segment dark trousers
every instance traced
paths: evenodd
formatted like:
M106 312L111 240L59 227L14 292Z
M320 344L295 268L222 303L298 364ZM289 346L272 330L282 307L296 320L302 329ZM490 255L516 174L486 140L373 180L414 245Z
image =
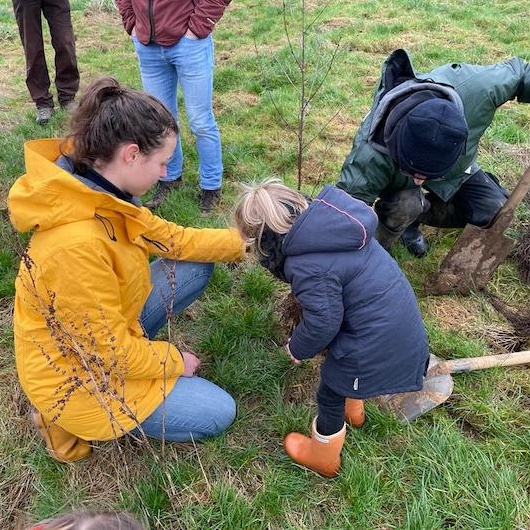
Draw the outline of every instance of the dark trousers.
M317 426L317 431L322 435L326 436L334 434L341 430L344 424L345 418L345 397L336 393L329 387L321 382L317 391L317 403L318 407Z
M430 208L418 217L418 222L432 226L446 228L459 228L469 224L481 227L487 226L507 200L508 194L500 184L495 176L480 170L471 176L461 187L449 202L445 203L432 193L428 193L426 197L430 204Z
M46 19L50 29L51 41L55 54L55 82L59 102L62 106L74 99L79 87L79 73L77 65L74 34L71 21L69 0L13 0L13 7L26 59L26 83L31 96L37 107L54 107L53 98L50 92L50 79L46 62L44 50L41 13Z
M423 194L420 187L383 194L375 204L375 209L379 219L377 238L384 248L389 250L394 242L398 240L408 226L415 223L444 228L461 228L468 224L484 227L488 225L506 201L508 195L495 176L480 170L468 179L448 202L444 202L432 193Z

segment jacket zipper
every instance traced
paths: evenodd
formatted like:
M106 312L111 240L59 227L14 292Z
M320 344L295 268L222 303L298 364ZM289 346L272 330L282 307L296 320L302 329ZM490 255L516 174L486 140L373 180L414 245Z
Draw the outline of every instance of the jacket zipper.
M154 22L153 7L154 0L149 0L148 5L148 13L150 28L150 33L149 42L154 42L155 32Z

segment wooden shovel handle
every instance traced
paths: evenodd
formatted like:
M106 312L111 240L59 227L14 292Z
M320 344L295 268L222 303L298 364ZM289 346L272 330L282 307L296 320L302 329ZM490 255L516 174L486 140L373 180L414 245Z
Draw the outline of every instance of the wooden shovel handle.
M466 358L442 361L437 364L429 374L430 375L467 372L481 369L493 367L510 366L530 363L530 351L523 351L506 354L502 354L471 358Z
M521 201L530 189L530 166L525 171L505 203L499 211L490 226L497 228L499 232L503 232L510 224L516 208Z

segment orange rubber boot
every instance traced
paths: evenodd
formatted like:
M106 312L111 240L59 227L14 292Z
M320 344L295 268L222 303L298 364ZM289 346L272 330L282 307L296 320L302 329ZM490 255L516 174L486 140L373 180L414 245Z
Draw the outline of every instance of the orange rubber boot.
M65 463L76 461L89 456L92 452L92 448L88 442L66 431L54 423L48 423L38 411L32 412L32 419L36 427L39 434L45 442L47 450L51 457L60 462Z
M347 423L354 427L358 428L362 426L365 422L365 418L364 405L363 400L348 398L346 398L345 407L345 419Z
M344 443L346 431L346 423L338 433L327 436L319 434L316 429L316 417L312 425L312 434L310 438L299 433L291 433L287 435L284 441L284 448L288 456L297 463L317 472L326 477L334 477L338 474L341 463L341 459L340 455Z

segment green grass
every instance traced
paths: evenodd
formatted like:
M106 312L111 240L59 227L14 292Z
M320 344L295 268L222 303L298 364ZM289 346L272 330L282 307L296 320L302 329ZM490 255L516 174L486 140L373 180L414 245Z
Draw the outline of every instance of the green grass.
M91 459L68 466L51 461L27 420L28 404L18 385L14 363L12 323L14 276L28 236L15 236L5 216L0 217L0 528L18 528L69 509L122 509L132 512L154 529L250 529L505 530L530 528L530 371L523 366L454 375L454 392L446 402L408 426L368 402L366 426L348 430L340 476L330 481L292 463L283 451L282 438L293 430L307 432L315 412L314 392L318 379L318 361L291 366L283 350L285 331L279 304L287 289L257 265L218 266L208 290L194 306L171 321L171 336L199 352L203 362L201 374L229 390L239 406L236 421L225 435L200 444L140 444L128 439L98 444ZM419 72L449 61L491 63L518 55L530 60L527 5L507 0L445 1L397 0L393 2L329 0L307 3L306 81L309 93L327 76L312 102L305 126L305 139L315 139L304 155L304 190L309 193L336 181L356 128L368 110L383 61L394 48L407 47ZM197 155L183 114L182 124L185 161L184 184L161 208L162 216L188 226L227 226L239 183L276 175L296 186L296 127L300 94L300 71L294 63L283 24L282 1L233 1L216 30L215 109L222 135L225 172L223 200L218 216L207 220L198 215ZM498 335L513 330L481 292L465 297L427 295L425 288L459 231L427 229L432 251L420 261L398 247L395 256L415 288L426 323L432 352L443 358L470 357L499 352ZM0 208L10 185L24 171L23 142L45 136L60 137L67 128L67 117L59 111L45 128L34 124L34 110L25 86L23 56L10 0L0 0L0 66L4 73L0 82ZM142 86L132 45L110 0L75 0L71 4L83 88L100 75L113 75L133 88ZM498 112L481 145L479 160L511 189L528 162L530 106L510 103ZM527 305L530 288L519 281L515 265L508 261L498 268L487 289L512 305ZM286 0L288 35L300 59L300 0ZM509 232L516 237L525 231L530 219L529 205L523 203ZM47 43L48 65L53 65L52 49Z

